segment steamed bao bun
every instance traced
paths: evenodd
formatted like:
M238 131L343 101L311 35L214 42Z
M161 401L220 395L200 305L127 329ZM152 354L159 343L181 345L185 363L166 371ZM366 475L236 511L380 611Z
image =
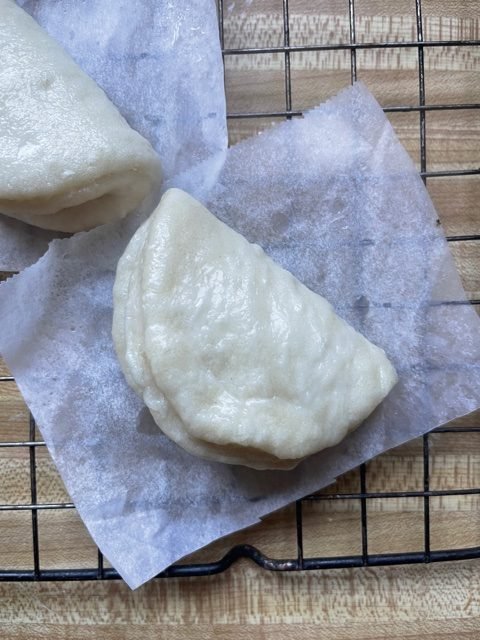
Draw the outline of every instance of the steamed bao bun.
M0 0L0 49L2 53L0 75L0 213L46 229L68 232L85 230L123 217L138 207L161 181L160 163L150 143L131 128L102 90L85 74L59 45L25 12L11 0Z
M143 398L159 428L188 452L208 459L260 469L291 469L305 457L337 443L369 415L398 381L395 370L383 352L336 315L331 305L271 260L259 246L251 244L212 215L206 208L180 189L167 190L156 210L134 235L118 265L114 289L113 339L120 363L129 385Z

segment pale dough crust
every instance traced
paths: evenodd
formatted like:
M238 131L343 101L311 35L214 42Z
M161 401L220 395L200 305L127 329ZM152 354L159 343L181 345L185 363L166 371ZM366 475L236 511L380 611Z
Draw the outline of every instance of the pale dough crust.
M176 188L166 193L156 211L133 238L118 266L114 295L115 308L113 334L119 358L129 383L145 400L161 429L179 444L196 455L263 468L290 468L305 456L335 444L360 423L388 393L398 378L383 351L369 342L335 314L329 303L300 284L293 276L271 261L258 246L252 245L209 213L201 204Z
M161 181L160 163L151 145L139 134L132 129L99 87L76 64L60 46L25 12L11 0L0 0L0 212L43 228L71 232L88 229L123 217L140 205Z
M142 254L151 219L148 219L137 231L119 262L114 287L114 310L112 331L117 354L128 383L143 398L155 421L169 438L192 454L208 459L230 464L246 464L258 469L290 469L297 464L298 460L281 460L255 450L241 447L215 445L189 436L182 422L165 397L157 388L151 374L149 363L145 356L143 340L143 315L141 307L141 278L143 267Z

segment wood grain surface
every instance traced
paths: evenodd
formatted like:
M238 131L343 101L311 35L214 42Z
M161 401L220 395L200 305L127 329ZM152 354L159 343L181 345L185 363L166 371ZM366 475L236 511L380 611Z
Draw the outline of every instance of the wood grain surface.
M67 583L0 583L0 637L5 638L158 638L181 639L303 638L369 640L388 638L460 640L480 638L480 564L474 561L448 564L292 573L268 573L243 560L224 574L207 578L155 580L133 593L121 582ZM274 112L286 110L283 53L225 56L228 110L232 114ZM426 113L427 171L470 169L480 165L480 112L468 110ZM480 103L480 47L426 47L425 52L426 104ZM358 500L308 502L303 507L305 556L334 556L361 552L360 518ZM358 74L385 107L418 105L418 54L416 48L357 51ZM415 498L368 500L369 552L377 553L421 550L423 543L423 499ZM340 51L292 52L290 59L293 110L305 110L331 96L350 82L350 52ZM42 568L95 567L97 551L75 510L39 512L40 561ZM224 0L225 48L282 46L284 40L282 0ZM480 488L480 434L432 434L430 450L430 485L431 489ZM349 43L350 32L347 0L289 0L291 45ZM427 186L447 235L480 233L480 175L429 179ZM480 546L480 495L431 498L431 549ZM215 561L234 544L249 542L271 557L283 558L296 556L295 508L287 507L251 528L216 542L183 561ZM415 0L356 0L356 42L412 41L416 39ZM422 441L413 441L367 463L368 491L423 490ZM479 9L477 0L422 0L424 39L480 39ZM0 511L0 568L32 568L31 513ZM0 505L31 502L28 448L0 449ZM28 440L28 413L14 382L0 382L0 441ZM468 295L480 299L480 242L463 242L450 245ZM37 448L38 502L61 502L70 500L46 450ZM389 119L418 167L420 161L418 113L389 113ZM229 126L231 144L256 133L282 118L258 117L230 119ZM352 492L359 491L359 472L350 472L327 490ZM458 421L456 425L479 424L477 415ZM0 363L0 376L9 373Z

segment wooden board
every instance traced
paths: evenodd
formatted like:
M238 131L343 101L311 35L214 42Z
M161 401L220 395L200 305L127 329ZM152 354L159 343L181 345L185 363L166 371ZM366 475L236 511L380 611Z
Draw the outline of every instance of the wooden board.
M477 561L439 565L329 571L293 574L267 573L243 561L224 574L210 578L155 581L133 593L122 583L0 584L0 624L2 638L216 638L328 638L370 640L383 638L454 639L480 638L480 568ZM228 107L231 113L285 111L284 58L283 53L225 56ZM479 166L480 122L478 111L427 112L427 170L466 169ZM361 540L359 507L356 500L310 502L303 507L305 556L331 556L360 553ZM480 103L480 48L425 48L426 103ZM357 52L358 78L363 79L384 106L418 105L418 56L415 48ZM423 543L423 502L419 497L368 501L369 552L377 553L420 550ZM350 81L350 53L340 51L291 53L292 109L304 110L331 96ZM74 510L39 512L40 554L42 568L90 567L96 564L96 548ZM280 46L284 43L282 0L225 1L225 48ZM478 434L437 434L431 437L431 488L447 489L480 487L480 438ZM347 0L290 0L290 44L324 44L350 41ZM428 187L447 235L479 233L480 176L429 179ZM432 549L480 545L480 496L466 495L431 499ZM355 0L357 42L411 41L417 37L413 0ZM220 540L184 561L216 560L233 545L248 541L273 558L296 556L295 512L290 506L265 519L261 524ZM368 490L423 490L422 442L413 441L368 463ZM425 38L435 39L480 38L477 0L423 0ZM32 568L31 513L0 511L0 568ZM0 449L0 504L30 503L29 453L27 449ZM0 441L28 439L28 414L14 382L0 383ZM480 244L474 242L451 244L468 295L480 299ZM70 501L46 449L37 449L38 500L42 502ZM419 113L393 113L388 116L405 146L419 167ZM230 119L230 143L258 132L279 118ZM357 471L340 478L330 491L359 491ZM474 416L457 424L479 424ZM8 373L0 364L0 375Z

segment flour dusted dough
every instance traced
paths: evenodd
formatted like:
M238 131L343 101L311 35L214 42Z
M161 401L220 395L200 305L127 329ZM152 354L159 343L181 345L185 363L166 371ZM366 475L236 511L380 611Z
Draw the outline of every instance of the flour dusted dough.
M114 292L114 340L121 365L131 386L143 397L157 423L167 435L189 451L209 458L261 468L290 468L306 456L337 443L379 404L396 382L396 373L382 350L373 345L335 314L330 304L269 259L263 251L216 219L199 203L179 189L170 189L148 221L137 231L119 263Z
M101 89L82 71L56 42L48 36L32 18L11 0L0 0L0 212L43 228L71 232L87 229L123 217L138 206L160 181L161 173L158 158L149 143L130 127Z

